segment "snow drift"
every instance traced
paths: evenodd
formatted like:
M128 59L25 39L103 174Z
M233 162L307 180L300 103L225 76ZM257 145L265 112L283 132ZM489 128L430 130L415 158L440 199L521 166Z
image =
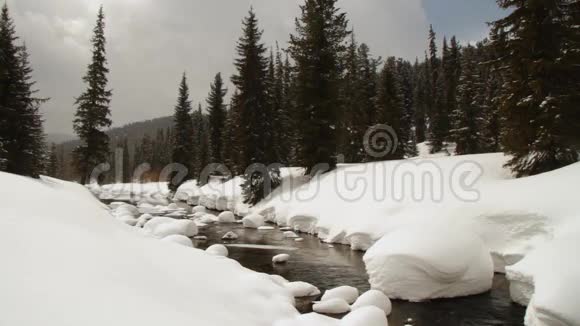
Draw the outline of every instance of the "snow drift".
M35 180L0 172L0 256L2 260L2 276L0 280L0 325L31 325L120 325L223 325L272 326L277 319L297 317L292 299L286 290L273 282L269 276L249 271L232 260L210 256L202 251L142 236L139 229L129 227L118 221L82 186L47 178Z

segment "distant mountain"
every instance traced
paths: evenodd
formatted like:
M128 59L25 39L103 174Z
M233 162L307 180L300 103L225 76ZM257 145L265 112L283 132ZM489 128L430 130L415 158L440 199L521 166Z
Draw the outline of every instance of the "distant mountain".
M111 147L114 148L116 144L122 142L125 136L128 140L129 149L132 156L135 144L140 143L144 136L148 133L154 139L159 128L165 130L173 126L173 116L169 116L149 120L131 123L123 126L110 129L107 133L109 135ZM71 163L71 155L73 150L80 144L79 140L74 138L61 142L57 149L60 157L64 164L62 164L64 171L63 179L74 179L73 174L74 175Z

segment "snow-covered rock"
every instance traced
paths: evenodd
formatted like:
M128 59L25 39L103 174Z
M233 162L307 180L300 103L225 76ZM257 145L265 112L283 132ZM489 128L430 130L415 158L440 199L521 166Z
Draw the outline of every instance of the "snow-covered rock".
M87 326L120 325L156 326L163 325L209 325L272 326L279 319L291 319L298 316L289 293L266 276L244 268L233 260L214 257L199 250L170 245L143 235L135 229L118 222L102 204L83 186L50 178L33 179L0 172L0 254L2 258L0 284L0 325L22 326L31 325L80 325Z
M256 214L252 214L245 216L242 220L243 226L246 228L252 228L256 229L264 225L265 221L264 217L262 215Z
M353 311L346 315L340 322L340 326L388 326L389 324L387 319L383 311L377 307L371 306L367 306Z
M275 230L275 227L271 226L261 226L257 229L260 231L270 231Z
M227 257L229 254L227 247L223 246L225 245L217 244L216 244L211 246L206 249L206 252L212 255L217 256Z
M200 205L196 206L192 208L192 212L193 214L198 213L206 213L207 211L206 207L202 206L198 206Z
M223 212L222 212L218 215L217 220L220 223L233 223L236 221L234 213L229 211L225 211Z
M339 320L323 315L316 313L310 313L304 314L291 319L285 319L277 322L273 326L339 326ZM359 326L368 326L366 325L356 325Z
M222 240L235 240L239 238L238 234L233 231L228 231L222 238Z
M275 263L286 263L290 259L290 255L286 254L280 254L278 255L277 255L272 258L272 262Z
M349 305L355 302L359 296L359 292L357 288L350 286L342 286L325 291L320 301L326 301L334 299L341 299L347 302Z
M290 238L292 239L299 238L299 237L295 232L291 231L285 231L283 234L285 238Z
M302 242L305 240L302 238L295 238L294 241L297 242Z
M195 236L193 239L195 240L202 241L206 241L209 239L207 238L209 237L205 236L201 235L203 236Z
M285 284L286 289L287 289L291 292L294 297L304 297L315 296L320 295L320 290L316 287L313 285L305 282L299 281L295 282L292 282Z
M175 235L170 235L163 238L162 241L175 243L178 244L188 247L193 247L193 243L192 242L188 237L181 235L177 235L173 234Z
M388 234L379 241L365 254L364 259L370 279L371 287L382 291L390 298L404 299L411 301L420 301L437 298L449 298L477 294L487 291L491 288L494 271L491 257L489 252L479 237L468 230L445 223L427 222L418 228L413 226L404 226Z
M216 223L218 219L215 215L206 213L201 216L202 217L197 218L197 221L205 224L209 224Z
M118 217L117 217L119 221L131 226L136 226L138 222L137 218L136 220L132 215L123 215Z
M283 277L279 275L277 275L271 274L273 275L269 275L272 280L277 284L281 286L283 286L288 283L289 283L289 281Z
M370 306L374 306L384 311L385 315L389 315L392 310L392 305L390 300L383 292L376 290L372 289L362 294L352 305L351 308L353 311L364 307Z
M150 234L158 238L163 238L170 235L182 235L188 237L192 237L198 234L198 230L197 226L193 221L187 220L176 220L172 218L164 217L155 217L146 223L143 228L145 232Z
M350 307L348 303L343 299L339 298L333 298L323 301L315 302L313 306L313 311L318 313L329 314L341 314L346 313L350 311Z

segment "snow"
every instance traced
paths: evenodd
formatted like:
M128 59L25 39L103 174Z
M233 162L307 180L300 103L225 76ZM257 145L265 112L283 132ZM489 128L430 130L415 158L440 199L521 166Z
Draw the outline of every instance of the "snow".
M258 214L252 214L245 216L242 220L243 226L246 228L252 228L257 229L262 226L264 225L265 221L264 217L262 215Z
M196 206L192 208L192 213L206 213L207 211L206 207L202 206Z
M274 326L338 326L338 320L333 318L318 314L319 313L310 313L308 314L300 315L295 318L291 319L287 319L282 321L277 322ZM368 326L366 325L356 325L359 326Z
M194 221L186 220L176 220L172 218L166 217L155 217L148 222L144 225L143 229L146 233L158 238L162 238L166 237L170 235L182 235L188 237L192 237L198 234L198 230L197 226Z
M229 211L225 211L223 212L222 212L218 215L217 220L220 223L233 223L236 221L234 213Z
M580 283L578 279L580 272L580 262L577 258L580 245L580 233L575 228L555 240L545 245L532 252L521 261L513 266L507 268L507 277L510 281L510 290L513 298L517 303L528 304L525 321L526 326L547 325L580 325L580 311L576 300L580 294Z
M357 299L359 297L359 293L358 289L351 286L342 286L325 291L320 301L325 301L335 299L341 299L347 302L349 305L354 303Z
M270 326L280 319L291 319L299 315L293 306L293 299L286 290L275 283L267 275L259 274L244 268L235 261L211 256L200 250L175 245L145 236L137 229L121 223L110 214L108 207L97 201L84 186L48 178L36 180L0 172L0 256L2 260L2 276L0 280L0 325L26 326L39 325L57 326L68 325L100 326L105 325L138 325L143 326L172 325L176 326L207 325Z
M94 183L86 187L99 198L103 200L132 201L132 202L147 203L155 205L168 205L167 197L170 192L166 183L121 183L105 185L100 186L100 185Z
M260 231L270 231L275 230L275 227L271 226L262 226L257 229Z
M318 288L311 284L305 282L299 281L295 282L290 282L286 284L285 285L286 290L287 289L291 292L294 297L303 297L316 296L320 294L320 292Z
M290 259L290 255L286 254L280 254L278 255L277 255L272 258L272 262L275 263L286 263Z
M369 276L369 281L373 289L381 290L390 298L402 299L416 302L436 298L449 298L482 293L491 289L494 271L491 257L489 251L477 235L466 229L447 224L430 222L423 224L421 229L411 226L402 227L388 234L373 246L363 257Z
M350 311L350 307L348 303L343 299L339 298L332 298L334 299L322 300L324 301L315 302L313 306L313 311L318 313L329 314L341 314L346 313Z
M392 306L391 302L387 296L383 292L376 290L372 289L362 294L352 305L351 308L353 311L364 307L370 306L374 306L382 310L385 315L389 315L392 310Z
M162 241L170 242L174 243L188 247L193 247L193 243L192 242L188 237L181 235L170 235L163 238Z
M364 307L351 312L342 319L339 326L388 326L388 321L383 311L377 307L371 306L367 306L369 307Z
M217 256L227 257L229 254L228 250L224 245L218 244L216 244L211 246L206 249L206 252L212 255Z

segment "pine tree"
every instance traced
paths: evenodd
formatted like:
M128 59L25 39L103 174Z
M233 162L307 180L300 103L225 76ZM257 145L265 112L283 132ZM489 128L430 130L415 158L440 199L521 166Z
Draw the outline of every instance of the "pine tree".
M355 133L352 140L357 144L359 153L354 162L368 161L369 159L364 151L364 145L363 145L365 134L369 128L373 125L376 119L377 110L376 106L378 74L377 73L378 68L381 63L381 58L372 58L370 52L370 48L363 42L358 49L360 83L359 87L358 98L360 110L358 115L355 119Z
M298 131L297 163L307 168L309 174L317 164L328 164L331 169L336 165L338 114L337 110L340 106L339 94L342 71L340 61L344 54L346 49L344 42L348 35L346 14L340 12L336 5L338 0L306 0L301 7L301 17L296 20L296 34L291 36L289 51L296 64L295 89L296 113L296 119L301 122Z
M340 149L340 153L344 156L345 163L361 162L362 154L361 137L358 132L359 130L358 125L361 121L361 115L362 111L360 102L361 96L361 89L362 83L360 73L361 73L359 56L358 55L358 45L355 39L354 33L352 33L350 42L347 49L344 64L346 68L342 84L341 94L343 107L339 121L340 126L338 133Z
M420 64L417 59L414 67L416 78L414 89L414 114L415 138L417 143L423 143L426 139L426 116L430 99L429 98L429 91L430 87L429 78L429 72L427 60Z
M109 105L112 93L107 87L109 70L107 66L106 53L106 41L104 32L105 26L103 7L99 11L96 25L93 31L92 46L92 61L83 80L88 89L77 98L75 104L77 108L74 121L74 130L81 140L82 144L75 149L73 155L76 168L80 175L82 184L87 182L93 168L106 161L109 155L109 138L103 129L110 127L111 123Z
M187 174L185 178L175 183L170 183L170 189L175 192L182 183L192 178L193 174L193 168L192 163L194 156L193 141L194 131L191 116L192 107L189 97L189 88L187 84L187 79L184 72L180 83L178 100L174 110L173 125L173 148L172 159L173 163L181 164L187 168ZM142 159L149 161L150 157L146 151L147 149L142 147Z
M275 63L275 81L273 87L273 104L272 109L275 113L276 118L273 122L274 142L276 145L276 154L277 162L288 165L290 161L292 142L294 136L291 124L291 106L289 90L290 86L290 82L288 78L285 63L282 59L282 54L277 44L276 50Z
M241 159L239 163L243 168L248 168L254 164L262 164L269 167L275 160L275 151L272 141L273 132L271 119L272 113L267 92L267 81L268 61L265 55L266 50L261 41L262 31L259 30L258 22L252 8L243 22L243 34L240 38L237 45L237 58L235 62L237 73L231 78L239 93L237 99L239 107L240 145ZM279 182L279 169L269 168L265 171L255 172L248 169L244 174L245 181L242 185L245 203L255 204L266 196Z
M194 133L193 146L194 152L193 167L194 175L197 180L199 185L205 185L208 180L202 177L203 170L207 167L210 162L210 146L208 122L203 113L201 105L200 103L197 110L193 112L191 119L193 126Z
M240 157L239 133L241 130L240 126L237 124L240 120L240 114L239 95L237 90L232 96L228 111L227 112L226 125L223 142L223 151L222 156L224 157L225 163L229 170L235 175L240 175L243 173L243 169L240 165L241 158Z
M220 72L215 76L214 81L211 85L211 89L207 100L209 116L210 127L211 161L215 163L221 163L224 161L222 156L223 144L223 136L225 125L226 115L226 111L224 102L224 98L227 92L227 91L224 87Z
M29 62L29 56L25 46L16 44L17 38L13 21L10 17L8 7L4 4L0 17L0 50L2 57L0 64L0 169L12 173L33 177L37 177L44 172L47 159L44 141L42 116L39 112L39 106L46 100L33 97L37 91L33 89L35 83L32 79L32 69Z
M404 159L405 153L405 145L408 140L408 129L403 130L404 112L400 83L397 77L396 58L390 57L386 62L379 77L377 101L376 104L377 110L375 123L378 125L387 125L393 129L396 135L391 135L394 139L389 139L393 143L385 143L385 148L380 148L377 153L385 151L379 156L376 155L372 158L376 161Z
M59 171L59 163L57 151L57 147L55 143L52 143L51 146L49 154L49 160L47 166L47 175L52 177L57 178L60 176Z
M397 79L399 82L403 113L401 121L401 132L404 133L402 146L406 157L413 157L417 155L417 149L415 135L413 128L414 122L414 92L413 69L411 63L400 58L396 61L396 69Z
M480 80L477 64L477 58L475 54L475 50L470 44L464 51L462 64L463 68L459 83L458 96L458 104L453 113L454 123L451 133L451 138L456 142L456 155L463 155L480 153L484 144L483 136L481 131L483 110L480 104L482 101L481 85L479 85Z
M122 163L123 161L123 182L126 183L130 183L132 179L132 172L133 170L131 166L131 163L130 159L131 159L129 151L128 139L129 138L125 137L122 144L123 149L122 153L123 153Z
M505 44L502 54L503 69L505 78L504 93L500 100L500 107L504 128L502 140L503 147L513 157L507 164L518 177L533 175L559 168L578 161L578 154L572 147L572 138L566 132L570 125L578 126L577 102L579 93L578 84L580 62L577 54L568 54L569 45L578 35L577 21L571 24L565 23L570 16L566 12L567 5L578 1L554 0L530 1L498 0L500 8L512 10L508 16L493 23L493 31L506 33Z

